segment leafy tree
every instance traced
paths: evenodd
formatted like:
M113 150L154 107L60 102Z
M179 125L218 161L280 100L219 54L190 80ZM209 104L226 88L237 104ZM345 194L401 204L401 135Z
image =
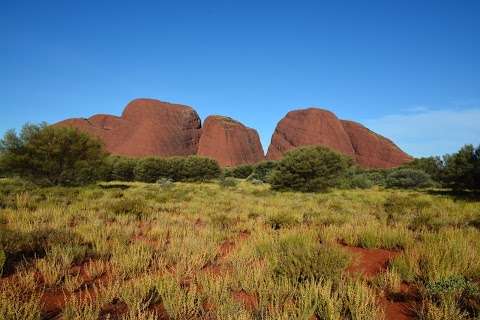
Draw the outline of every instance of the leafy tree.
M134 169L135 169L137 162L136 160L122 157L114 156L116 157L110 157L109 160L111 168L110 179L114 180L125 181L133 181L135 177Z
M444 163L440 157L426 157L422 158L417 158L405 165L404 167L414 169L421 170L428 174L435 182L441 182L443 177Z
M221 171L220 167L217 161L209 158L197 156L189 156L187 157L173 157L169 159L171 168L171 174L170 178L176 181L205 181L220 177Z
M102 166L106 155L99 140L72 128L48 126L44 123L39 125L25 124L18 136L14 130L8 131L0 142L0 167L10 175L17 175L41 185L80 185L90 183L98 179L100 175L99 170Z
M276 168L272 170L270 181L273 189L280 190L293 190L305 192L325 191L330 187L336 186L339 180L346 172L352 163L351 159L327 148L318 146L312 147L302 147L289 152L278 162Z
M244 179L250 176L254 170L254 167L251 165L245 164L247 165L241 165L234 167L230 168L226 168L224 171L224 175L227 177L232 177L242 179Z
M139 181L152 183L156 181L161 178L171 178L172 174L171 171L171 167L169 161L165 158L161 158L150 157L139 160L136 164L134 170L134 174L135 180Z
M386 181L387 187L392 188L403 188L407 189L414 188L420 188L425 187L432 186L432 182L430 177L428 174L421 170L405 168L400 168L394 170L388 174Z
M445 168L444 166L443 180L446 186L452 187L454 189L480 189L480 145L476 148L472 145L465 145L456 153L444 156L443 160Z
M204 181L213 179L220 176L221 170L217 162L214 160L208 158L195 156L190 156L186 157L154 158L153 157L140 160L135 167L134 172L136 180L146 182L154 182L161 178L167 178L176 181Z
M264 182L268 182L268 179L270 174L275 167L277 162L273 161L263 161L255 165L253 172L249 177L249 179L256 179Z

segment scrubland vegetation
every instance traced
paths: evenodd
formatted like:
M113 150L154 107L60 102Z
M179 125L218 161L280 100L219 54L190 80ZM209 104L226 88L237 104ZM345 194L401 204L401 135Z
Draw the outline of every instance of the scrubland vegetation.
M301 148L290 153L281 161L221 170L215 161L200 157L129 159L105 156L99 142L74 130L29 126L18 136L10 131L0 143L0 198L0 319L356 319L478 319L480 315L480 200L476 197L479 150L467 146L455 154L442 158L418 159L403 168L388 170L366 170L353 166L350 159L322 147Z
M59 314L65 319L310 319L388 319L388 311L397 304L414 318L427 319L474 319L480 313L480 203L463 201L424 192L374 189L362 190L336 190L321 194L272 191L268 185L238 180L235 186L225 187L218 183L191 183L155 184L115 182L80 188L37 188L19 181L1 180L0 242L6 258L3 264L3 277L0 282L0 319L38 319ZM387 254L379 267L371 266L369 256L382 248Z

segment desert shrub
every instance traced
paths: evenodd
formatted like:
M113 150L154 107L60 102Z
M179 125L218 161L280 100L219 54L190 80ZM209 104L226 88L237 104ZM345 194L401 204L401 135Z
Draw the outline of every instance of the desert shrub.
M386 181L386 186L389 188L403 188L405 189L420 188L432 186L432 182L429 175L424 172L420 170L412 169L397 169L388 174Z
M39 125L25 124L19 136L12 130L8 131L0 142L0 167L12 175L17 175L41 185L82 185L97 181L101 175L100 170L103 166L105 155L101 142L94 138L73 128L48 126L44 124Z
M255 165L252 174L248 177L250 178L259 180L263 182L268 182L269 176L272 171L275 167L277 162L273 161L263 161Z
M293 281L300 281L328 279L337 279L341 274L344 268L348 265L349 259L346 253L335 247L324 245L302 236L303 235L290 235L279 240L277 244L273 262L274 267L273 270L276 275L280 277L285 277Z
M111 174L110 176L111 180L126 181L133 181L135 177L134 171L136 166L136 160L120 157L111 157L110 161L111 165Z
M251 184L256 185L260 185L264 183L263 181L256 179L255 178L251 179L249 178L248 180Z
M476 148L471 145L466 145L456 153L451 155L447 155L443 157L444 167L443 180L446 186L448 186L458 190L465 189L480 189L480 145Z
M346 172L343 177L339 181L338 186L342 188L349 189L366 189L371 188L374 184L370 179L368 175L362 170L357 167L350 167Z
M224 177L222 176L219 180L218 182L221 187L224 188L234 187L237 186L238 182L235 178L231 177Z
M251 165L246 164L248 165L242 165L230 168L228 168L224 169L224 175L228 177L232 177L242 179L244 179L248 177L253 173L254 169L255 168Z
M173 157L168 159L170 166L171 178L175 181L206 181L214 179L219 177L221 173L221 170L217 161L209 158L196 156L190 156L186 157Z
M404 167L423 171L429 175L435 182L440 183L443 177L444 163L440 157L425 157L423 158L417 158L403 166Z
M172 174L169 161L164 158L160 158L148 157L150 158L145 158L138 161L135 166L134 171L135 180L139 181L152 183L163 177L164 178L170 178Z
M173 186L174 184L172 180L168 178L161 178L156 181L156 184L163 188L169 188Z
M273 189L280 190L293 190L305 192L325 191L330 187L335 186L351 164L352 160L336 152L323 147L315 146L317 147L305 147L296 149L287 153L282 160L279 161L271 174L270 181Z

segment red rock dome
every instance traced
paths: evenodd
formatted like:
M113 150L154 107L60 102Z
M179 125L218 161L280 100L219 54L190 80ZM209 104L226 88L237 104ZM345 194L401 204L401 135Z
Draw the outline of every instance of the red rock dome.
M255 130L247 127L237 121L227 117L219 116L208 116L204 122L198 150L198 155L212 158L217 160L221 166L235 166L243 164L252 164L261 161L265 159L263 151L258 134Z

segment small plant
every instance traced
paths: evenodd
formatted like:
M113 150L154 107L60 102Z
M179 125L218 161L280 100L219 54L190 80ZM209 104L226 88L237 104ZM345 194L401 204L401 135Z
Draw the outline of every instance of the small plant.
M138 198L119 198L121 199L112 200L108 208L113 214L117 215L121 215L128 214L133 215L139 218L144 215L146 207L144 201Z
M341 250L332 246L322 245L299 235L292 235L282 239L277 243L276 252L273 259L274 269L274 273L278 276L287 278L293 281L299 281L327 279L337 279L340 275L342 271L347 265L349 261L348 255Z
M236 187L238 183L236 179L232 177L224 177L220 179L219 180L219 185L223 188L231 188Z
M278 213L269 217L266 222L272 229L277 230L291 226L292 226L298 223L298 221L293 215L282 212L283 213Z
M173 186L174 184L172 180L167 178L161 178L157 180L156 183L158 185L162 188L169 188Z

